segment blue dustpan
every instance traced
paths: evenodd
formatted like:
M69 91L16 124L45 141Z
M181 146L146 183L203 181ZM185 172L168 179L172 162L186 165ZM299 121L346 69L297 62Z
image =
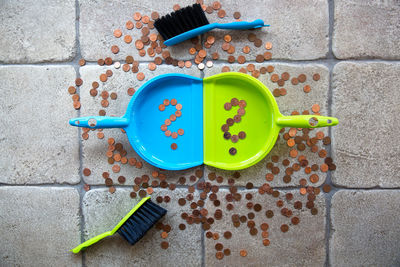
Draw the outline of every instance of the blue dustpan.
M120 117L116 117L94 116L70 119L69 123L74 126L92 128L123 128L126 132L130 143L139 156L151 164L163 169L176 170L185 169L203 164L203 80L198 78L182 74L166 74L155 77L147 82L135 93L130 102L124 116ZM168 128L171 132L177 132L179 128L184 130L184 134L175 139L171 137L166 137L160 128L164 123L176 110L175 106L169 105L161 112L158 108L164 99L176 99L182 106L182 115L169 125ZM171 143L176 143L179 148L175 150L171 149Z

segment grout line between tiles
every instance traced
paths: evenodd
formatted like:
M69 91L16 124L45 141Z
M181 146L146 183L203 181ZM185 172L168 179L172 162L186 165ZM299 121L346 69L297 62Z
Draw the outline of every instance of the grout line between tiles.
M332 112L333 82L333 68L336 63L340 61L335 58L333 51L332 44L334 39L332 38L334 26L334 0L328 0L329 16L328 15L329 22L329 51L327 57L328 61L329 76L328 99L328 116L332 116ZM326 204L325 223L325 266L328 267L330 266L330 246L331 220L331 198L334 191L336 191L332 184L331 176L333 172L329 171L327 175L325 183L331 186L334 190L325 195L325 206ZM327 149L328 156L332 158L332 150L333 142ZM332 127L328 127L328 134L332 141Z
M274 59L266 61L259 63L254 60L256 59L246 61L246 63L241 65L246 66L248 64L291 64L295 65L316 64L335 64L341 62L368 63L396 63L400 64L400 60L396 59L378 59L380 58L372 59L355 59L351 58L347 59L338 59L336 58L328 52L327 58L316 59L312 60L301 60L279 59ZM15 66L75 66L79 66L78 62L81 57L80 52L80 48L78 48L79 52L73 60L74 61L66 62L26 63L0 63L0 66L6 67ZM224 64L228 65L236 64L240 64L236 62L231 64L226 60L212 60L213 62L216 65ZM99 66L97 62L91 61L86 61L85 66ZM155 61L151 60L139 60L138 62L141 64L147 64ZM126 64L125 60L114 60L114 62L119 62L122 64ZM175 67L172 65L167 65L163 63L161 66L168 66ZM113 65L107 66L105 65L101 67L113 67ZM193 63L193 59L186 59L188 60ZM207 58L204 60L210 60L212 59ZM195 63L192 67L196 68ZM182 68L176 67L180 69Z
M79 144L79 171L80 183L76 185L80 198L80 205L79 209L80 219L80 231L81 243L85 242L84 241L84 234L85 224L83 212L83 199L86 192L85 192L83 188L84 184L83 175L83 145L81 137L82 129L78 126L78 136L77 136ZM79 25L80 13L79 0L75 0L75 23L76 45L76 55L73 61L73 66L76 72L76 77L80 79L80 69L79 60L81 57L80 43L79 36ZM86 255L85 251L81 251L81 262L83 267L87 266L86 265ZM78 117L80 117L82 112L78 108L77 113ZM77 92L80 97L80 87L77 87Z

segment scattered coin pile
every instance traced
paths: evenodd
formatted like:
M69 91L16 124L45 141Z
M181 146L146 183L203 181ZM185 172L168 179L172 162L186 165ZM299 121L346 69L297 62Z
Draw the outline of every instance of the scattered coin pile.
M162 104L159 105L159 109L160 111L164 111L166 107L166 106L170 105L175 106L176 110L175 113L170 115L169 119L166 119L163 125L161 125L161 129L164 133L166 137L173 137L171 138L175 139L179 136L178 135L182 136L184 134L184 130L180 128L177 132L171 132L167 127L179 117L181 117L182 113L181 111L182 107L182 104L179 104L176 99L171 99L171 102L167 99L165 99ZM176 142L171 144L171 149L173 150L177 150L177 146Z
M167 239L171 231L184 231L192 225L201 224L207 239L215 240L216 258L220 260L231 255L233 251L223 242L233 237L232 229L243 227L248 230L249 235L260 239L260 244L267 247L272 241L270 232L275 216L282 216L288 220L278 228L284 233L294 230L301 224L301 217L307 209L313 215L319 214L314 202L317 195L323 192L328 194L332 188L327 184L316 187L320 180L318 172L334 171L336 167L326 148L332 141L320 130L291 128L281 130L277 142L284 142L290 149L288 155L273 155L266 165L265 183L256 188L256 194L264 196L266 202L254 203L254 194L242 192L234 183L241 177L240 172L235 172L228 177L222 177L213 172L209 173L206 180L203 176L203 171L199 169L188 178L181 176L178 181L178 185L197 184L189 186L186 197L178 199L176 204L166 192L164 196L157 196L156 201L168 205L179 205L187 209L179 215L182 221L176 227L160 222L155 227L161 231L161 249L168 249L170 245ZM213 60L220 60L220 56L216 49L217 38L210 32L202 40L196 37L190 40L192 46L187 52L194 57L193 61L173 59L161 36L154 31L154 20L160 17L156 11L148 15L137 12L125 24L125 29L115 29L113 33L116 41L134 45L140 57L147 55L153 59L146 67L154 72L160 64L166 64L181 68L191 68L194 62L200 70L213 67ZM114 193L116 184L122 185L133 179L133 189L130 193L131 198L142 197L153 194L154 188L162 188L174 191L177 185L167 181L167 176L161 169L135 178L118 175L122 168L134 167L140 169L143 165L141 159L128 156L122 144L115 141L113 137L107 137L108 148L105 152L105 158L111 167L111 172L105 171L101 174L110 193ZM235 47L234 40L230 34L223 35L222 51L228 54L227 63L235 63L244 64L248 61L264 62L272 58L272 42L264 42L253 32L247 35L249 44L242 47ZM273 91L274 97L282 97L291 92L282 86L294 87L302 84L303 93L311 93L311 88L307 81L307 75L303 74L293 77L287 72L277 73L273 65L261 66L258 70L254 64L250 63L238 69L240 72L247 73L260 80L264 75L277 86ZM112 101L117 101L117 92L110 92L105 89L106 82L115 77L111 68L100 74L98 80L91 83L92 87L88 92L93 98L98 98L100 105L99 116L106 116L106 110ZM132 72L138 81L144 81L145 75L140 69L139 61L128 55L123 62L114 61L112 57L97 60L98 65L112 67L115 71ZM227 120L223 130L225 139L229 139L234 142L247 137L244 131L232 136L228 128L239 121L245 113L246 102L235 98L225 104L224 109L229 110L234 106L238 106L238 114ZM295 199L297 195L290 193L283 194L273 188L272 183L282 179L284 183L300 184L299 192L302 197L306 196L306 201ZM72 97L74 109L81 109L80 95L86 92L76 90L85 82L79 76L74 85L68 87L68 92ZM228 15L218 0L207 6L202 1L198 1L209 15L214 13L220 19ZM165 110L165 106L176 103L175 117L167 119L161 129L167 136L168 126L181 114L178 101L165 99L159 107L160 111ZM231 229L224 229L223 234L212 230L223 219L231 221ZM276 199L274 204L280 211L278 215L264 204L272 198ZM229 184L229 193L223 197L219 189L224 180ZM82 139L86 141L95 129L83 128ZM250 210L246 215L235 212L235 207L244 205ZM252 49L266 49L253 58L246 58ZM96 137L101 140L106 139L103 129L97 129ZM310 109L313 114L318 115L321 107L315 103ZM205 208L206 201L210 201L216 209L213 213ZM317 154L321 162L306 157L310 151ZM119 46L115 44L109 48L114 55L120 52ZM136 89L131 87L126 89L128 97L134 95ZM140 31L142 36L134 41L132 31ZM246 258L248 253L247 249L240 249L239 255ZM83 176L93 175L91 170L85 166ZM312 79L317 82L321 76L317 73L312 73ZM294 181L295 173L303 173L303 178ZM234 12L233 17L238 21L241 16L240 12ZM257 226L254 218L262 218L263 222ZM226 72L232 69L226 64L221 71ZM172 137L184 134L183 130L176 134L168 133ZM245 189L253 189L254 185L248 182ZM243 52L236 59L233 55L236 51ZM87 63L81 58L78 65L83 66ZM84 184L84 191L90 190L90 185ZM229 218L224 218L223 211L229 213ZM310 110L304 110L300 114L310 114ZM173 10L179 10L180 6L175 4ZM295 111L291 115L297 115L301 112ZM236 149L228 152L235 155ZM194 194L196 190L200 193L198 197ZM172 144L171 148L176 149L177 145Z
M221 129L224 133L223 135L224 139L230 140L234 143L237 143L241 138L242 140L246 137L246 133L244 131L240 131L237 135L235 134L232 135L229 131L229 127L233 126L235 123L239 123L241 121L241 117L245 115L245 108L247 104L245 100L240 100L240 102L237 98L233 98L229 101L231 102L226 102L224 105L224 109L227 111L231 110L233 106L234 107L238 106L237 115L234 116L234 118L229 118L226 120L226 124L221 125ZM234 147L229 148L229 154L232 155L236 155L237 151L238 150Z

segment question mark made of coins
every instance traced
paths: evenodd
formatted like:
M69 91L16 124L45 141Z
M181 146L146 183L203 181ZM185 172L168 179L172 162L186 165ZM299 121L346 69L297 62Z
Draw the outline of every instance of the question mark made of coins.
M172 132L168 130L168 126L170 126L172 122L176 121L176 119L182 115L181 108L182 110L182 105L178 103L176 99L171 99L171 101L167 99L164 99L162 104L159 105L159 109L160 111L164 111L166 107L166 106L170 105L175 106L176 110L175 113L170 115L169 119L166 119L163 125L161 125L161 129L164 133L166 137L171 137L174 139L178 138L178 136L182 136L184 134L184 130L180 128L177 132ZM171 144L171 149L173 150L177 150L177 146L176 142Z
M244 108L248 105L247 104L245 100L240 100L240 101L236 98L232 98L230 102L226 102L224 105L224 110L228 111L232 109L232 107L238 106L237 114L233 118L229 118L226 120L226 124L221 125L221 129L224 133L223 138L227 140L231 140L234 143L238 143L239 139L243 139L246 137L246 133L244 131L240 131L237 135L235 134L232 135L229 131L229 127L233 126L235 123L239 123L246 112ZM237 149L235 147L231 147L228 152L232 155L234 155L237 153Z

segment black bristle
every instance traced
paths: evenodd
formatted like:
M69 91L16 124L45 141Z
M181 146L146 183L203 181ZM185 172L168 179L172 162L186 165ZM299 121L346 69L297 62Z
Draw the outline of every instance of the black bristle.
M155 27L164 39L167 40L178 35L193 29L209 24L204 12L200 4L194 4L194 5L186 7L171 13L160 18L155 21L154 24Z
M149 229L160 219L167 213L167 210L155 204L149 199L141 206L132 215L118 230L117 232L123 237L132 245L133 245L142 238Z

